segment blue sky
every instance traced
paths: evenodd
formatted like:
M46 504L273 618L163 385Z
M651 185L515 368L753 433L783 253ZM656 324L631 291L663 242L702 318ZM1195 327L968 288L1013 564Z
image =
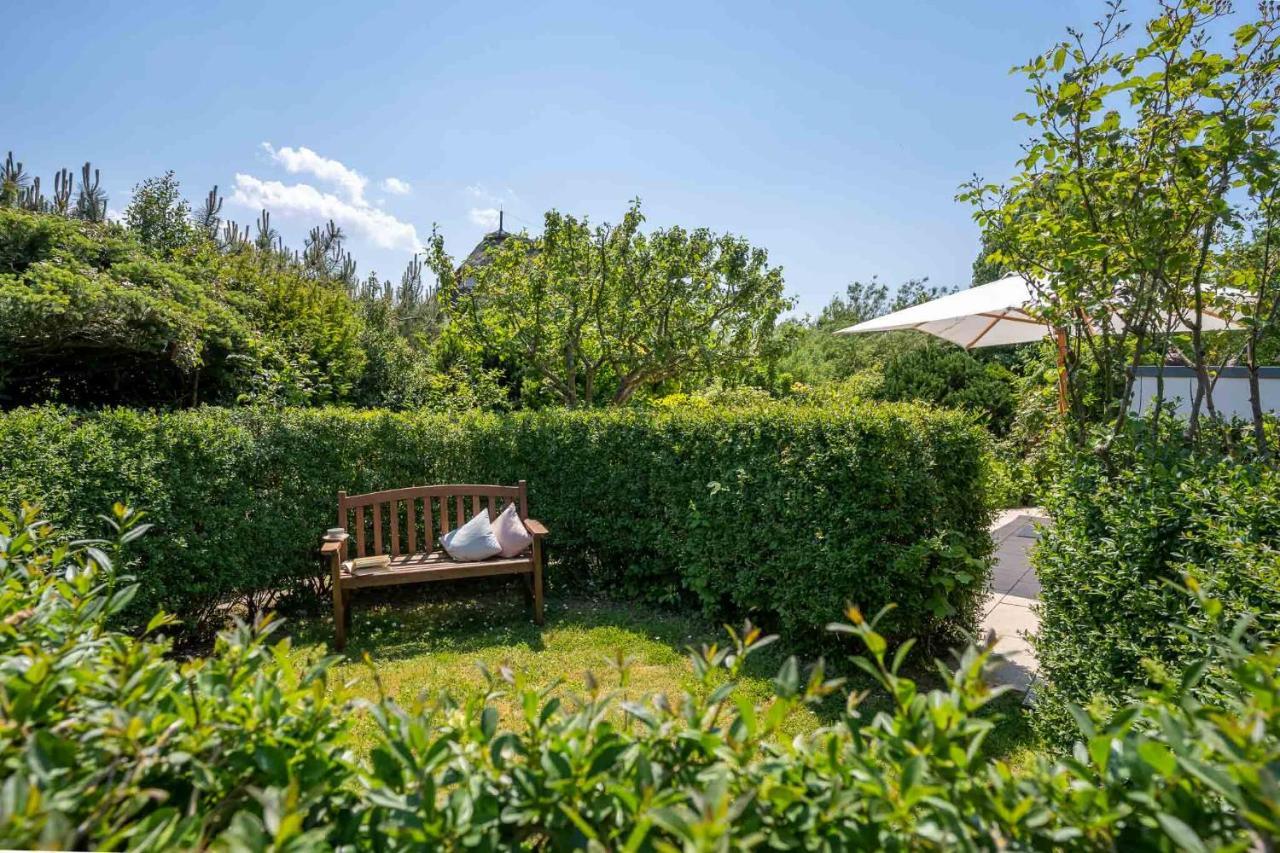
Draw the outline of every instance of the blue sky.
M849 281L877 274L890 284L921 275L946 286L967 283L978 240L968 207L952 200L958 185L975 172L1000 180L1011 171L1026 130L1010 119L1027 105L1022 82L1007 70L1058 40L1067 24L1085 25L1101 12L1101 0L769 4L761 3L362 3L19 2L5 6L10 28L0 60L8 104L0 143L49 183L56 168L94 161L115 210L123 210L135 182L173 168L194 204L216 183L227 200L223 214L248 224L265 201L289 243L299 246L307 229L333 215L346 230L361 271L396 278L415 246L438 223L454 256L464 256L487 229L491 209L506 208L508 230L537 226L548 207L615 222L631 197L642 197L650 224L700 226L743 234L782 266L799 311L815 312Z

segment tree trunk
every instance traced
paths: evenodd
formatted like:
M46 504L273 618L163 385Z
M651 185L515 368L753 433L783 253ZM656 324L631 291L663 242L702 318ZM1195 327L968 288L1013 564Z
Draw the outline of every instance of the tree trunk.
M567 396L566 403L569 407L576 407L578 403L576 348L573 343L567 343L565 351L565 380L564 385Z
M1163 358L1157 368L1156 377L1157 389L1152 418L1151 427L1151 434L1158 439L1160 421L1165 395L1165 387L1164 376L1165 364Z
M1264 459L1269 456L1269 450L1267 445L1264 422L1264 411L1262 405L1259 376L1255 345L1256 341L1256 332L1251 331L1247 359L1248 376L1253 432L1259 455Z
M611 404L615 405L620 405L626 402L634 393L640 385L639 377L633 374L629 374L621 379L618 390L615 394Z

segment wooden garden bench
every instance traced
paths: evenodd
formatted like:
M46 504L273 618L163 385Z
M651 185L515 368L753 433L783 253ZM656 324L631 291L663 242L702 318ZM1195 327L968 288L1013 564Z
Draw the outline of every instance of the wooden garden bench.
M457 484L412 487L359 495L338 492L337 525L348 532L343 541L325 541L320 552L331 564L336 649L344 648L350 621L350 598L355 589L507 574L523 574L532 599L535 623L543 624L543 538L548 532L541 522L528 518L526 480L514 486ZM440 535L460 526L484 508L492 521L512 502L533 540L527 552L511 558L497 557L483 561L461 562L452 560L439 545ZM387 567L353 573L348 558L387 554L392 559ZM348 543L354 542L354 553L349 555Z

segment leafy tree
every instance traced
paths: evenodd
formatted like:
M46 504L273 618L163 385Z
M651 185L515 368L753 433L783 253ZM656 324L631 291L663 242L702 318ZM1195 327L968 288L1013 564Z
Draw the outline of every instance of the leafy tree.
M1028 79L1035 106L1019 118L1036 131L1013 179L1003 188L974 179L960 195L976 205L976 218L994 249L987 258L1036 280L1046 322L1068 330L1070 346L1068 388L1074 425L1109 419L1116 428L1125 422L1133 389L1133 367L1153 355L1161 363L1183 327L1189 329L1189 359L1199 378L1189 426L1194 433L1203 412L1214 415L1212 364L1221 360L1204 328L1207 316L1232 309L1223 293L1231 280L1218 263L1231 236L1272 221L1280 168L1276 115L1280 99L1280 6L1262 4L1256 19L1233 30L1223 51L1216 48L1229 5L1195 0L1163 0L1157 13L1133 38L1118 2L1111 2L1092 35L1070 29L1068 38L1018 69ZM1254 308L1266 292L1253 291ZM1236 336L1235 352L1249 345ZM1090 393L1096 376L1101 393ZM1266 312L1249 311L1258 322ZM1085 430L1072 429L1083 443Z
M254 382L236 396L239 401L262 399L299 406L348 400L367 363L359 342L363 323L345 291L345 282L315 276L283 255L249 250L222 252L206 242L186 261L214 293L222 292L224 300L259 333L261 366L253 372Z
M769 266L766 252L735 236L675 227L642 232L644 218L636 201L618 224L592 227L588 221L554 211L546 214L543 234L530 241L510 239L493 248L484 263L456 270L438 235L434 235L429 263L446 284L452 332L471 349L505 358L554 400L570 406L625 403L643 388L684 377L730 375L758 356L770 341L777 316L787 307L781 269Z
M875 276L869 282L854 281L848 285L844 296L837 294L824 307L817 320L817 325L830 328L856 324L889 313L888 287Z
M869 282L854 281L847 286L844 298L837 294L822 311L817 320L817 325L826 328L836 329L859 323L946 295L955 290L929 284L929 278L909 279L901 284L890 298L888 287L874 275Z
M166 256L191 242L194 236L189 205L181 195L179 183L171 169L161 176L146 179L134 188L133 197L125 213L125 223L143 246Z
M980 250L972 265L972 285L977 286L995 281L1011 273L1011 268L1005 263L993 256L995 250L991 243L991 239L985 232L982 237Z
M373 273L364 284L357 301L362 322L360 342L367 363L352 397L358 405L394 409L427 409L433 411L463 411L473 409L504 410L508 405L506 390L500 385L500 371L481 367L441 345L435 320L436 302L434 289L424 289L421 281L422 263L415 257L408 266L397 291Z
M1280 361L1280 222L1277 217L1280 199L1273 189L1271 194L1253 215L1248 233L1238 233L1228 241L1220 258L1221 278L1247 297L1241 307L1240 325L1244 327L1245 342L1242 361L1249 372L1250 398L1255 443L1265 456L1271 453L1266 439L1259 378L1259 367Z

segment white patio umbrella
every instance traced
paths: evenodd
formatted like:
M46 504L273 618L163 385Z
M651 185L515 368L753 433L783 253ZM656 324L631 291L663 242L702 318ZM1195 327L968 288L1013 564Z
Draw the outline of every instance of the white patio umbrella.
M911 330L922 331L952 342L966 349L1034 342L1049 336L1056 338L1058 352L1059 382L1059 408L1065 411L1066 399L1066 333L1034 318L1027 310L1035 305L1036 297L1029 282L1022 276L1010 275L996 281L957 292L839 330L837 334ZM1232 327L1228 318L1206 312L1201 323L1204 330L1228 329Z
M920 330L947 340L966 349L1037 341L1052 333L1052 329L1026 312L1036 300L1026 279L1016 274L990 283L963 290L839 330L837 334L900 330Z

